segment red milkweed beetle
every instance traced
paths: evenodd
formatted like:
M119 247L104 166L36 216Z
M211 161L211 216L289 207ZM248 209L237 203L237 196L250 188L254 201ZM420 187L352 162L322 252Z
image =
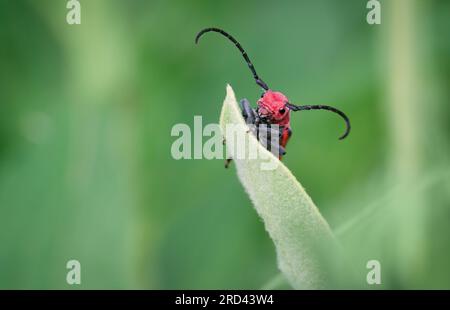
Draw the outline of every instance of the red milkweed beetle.
M273 153L278 155L281 161L282 155L285 155L285 148L292 134L290 126L290 111L318 110L327 110L338 114L346 121L346 131L339 139L341 140L348 136L351 127L349 118L341 111L333 107L326 105L295 105L289 102L288 98L280 92L271 90L263 80L259 78L254 67L247 54L238 41L232 36L223 30L218 28L207 28L200 31L195 38L195 43L197 44L201 36L208 32L216 32L224 36L236 45L241 53L253 75L255 81L264 91L257 103L257 109L252 109L247 98L240 101L243 116L247 124L255 126L257 131L260 124L267 124L269 128L273 124L278 125L279 145L274 148L270 149ZM227 167L231 159L227 159L225 166ZM258 131L255 133L258 135Z

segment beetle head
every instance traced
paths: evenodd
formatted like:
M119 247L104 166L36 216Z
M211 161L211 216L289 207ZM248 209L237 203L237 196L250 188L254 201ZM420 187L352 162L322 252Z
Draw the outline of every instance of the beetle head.
M277 124L281 126L289 124L289 109L287 105L288 99L286 96L279 92L268 90L263 95L258 101L258 113L263 123Z

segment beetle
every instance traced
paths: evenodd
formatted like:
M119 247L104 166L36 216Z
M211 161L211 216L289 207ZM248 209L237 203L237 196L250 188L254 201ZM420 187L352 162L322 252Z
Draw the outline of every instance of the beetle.
M262 88L263 92L260 99L258 100L256 109L252 108L249 101L245 99L240 100L242 114L247 124L256 129L254 132L259 139L260 134L259 130L260 124L266 124L267 131L266 138L274 134L278 134L279 138L279 145L273 146L269 143L266 147L281 160L282 156L286 154L285 148L292 134L290 123L290 112L316 110L326 110L337 114L343 118L346 124L346 129L343 135L338 138L341 140L347 137L351 128L350 121L346 114L336 108L326 105L297 105L290 103L287 97L281 92L271 90L268 86L258 75L253 64L248 55L239 42L232 36L223 30L218 28L211 27L203 29L196 35L195 42L197 44L204 33L213 32L219 33L235 44L243 57L252 73L256 84ZM271 125L278 125L275 132L271 129ZM226 168L232 159L227 159L225 166Z

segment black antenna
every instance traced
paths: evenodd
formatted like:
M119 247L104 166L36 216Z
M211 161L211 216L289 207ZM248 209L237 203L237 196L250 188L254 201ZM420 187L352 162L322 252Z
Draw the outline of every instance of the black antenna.
M349 133L351 128L350 121L346 114L339 110L333 107L325 105L305 105L299 106L288 103L286 105L289 109L293 111L310 110L327 110L336 113L342 117L345 120L346 124L346 130L344 134L338 139L341 140L347 137Z
M218 28L208 28L201 30L197 35L194 42L197 44L200 38L204 33L211 32L216 32L221 34L227 38L234 43L241 53L249 67L257 84L265 90L269 89L266 83L259 78L254 67L247 54L238 41L233 37L229 34L223 30Z

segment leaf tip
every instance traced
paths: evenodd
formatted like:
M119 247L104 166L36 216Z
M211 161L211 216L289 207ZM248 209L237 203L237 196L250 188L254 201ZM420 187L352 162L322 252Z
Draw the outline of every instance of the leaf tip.
M227 84L226 87L226 102L234 102L236 101L235 94L230 84Z

